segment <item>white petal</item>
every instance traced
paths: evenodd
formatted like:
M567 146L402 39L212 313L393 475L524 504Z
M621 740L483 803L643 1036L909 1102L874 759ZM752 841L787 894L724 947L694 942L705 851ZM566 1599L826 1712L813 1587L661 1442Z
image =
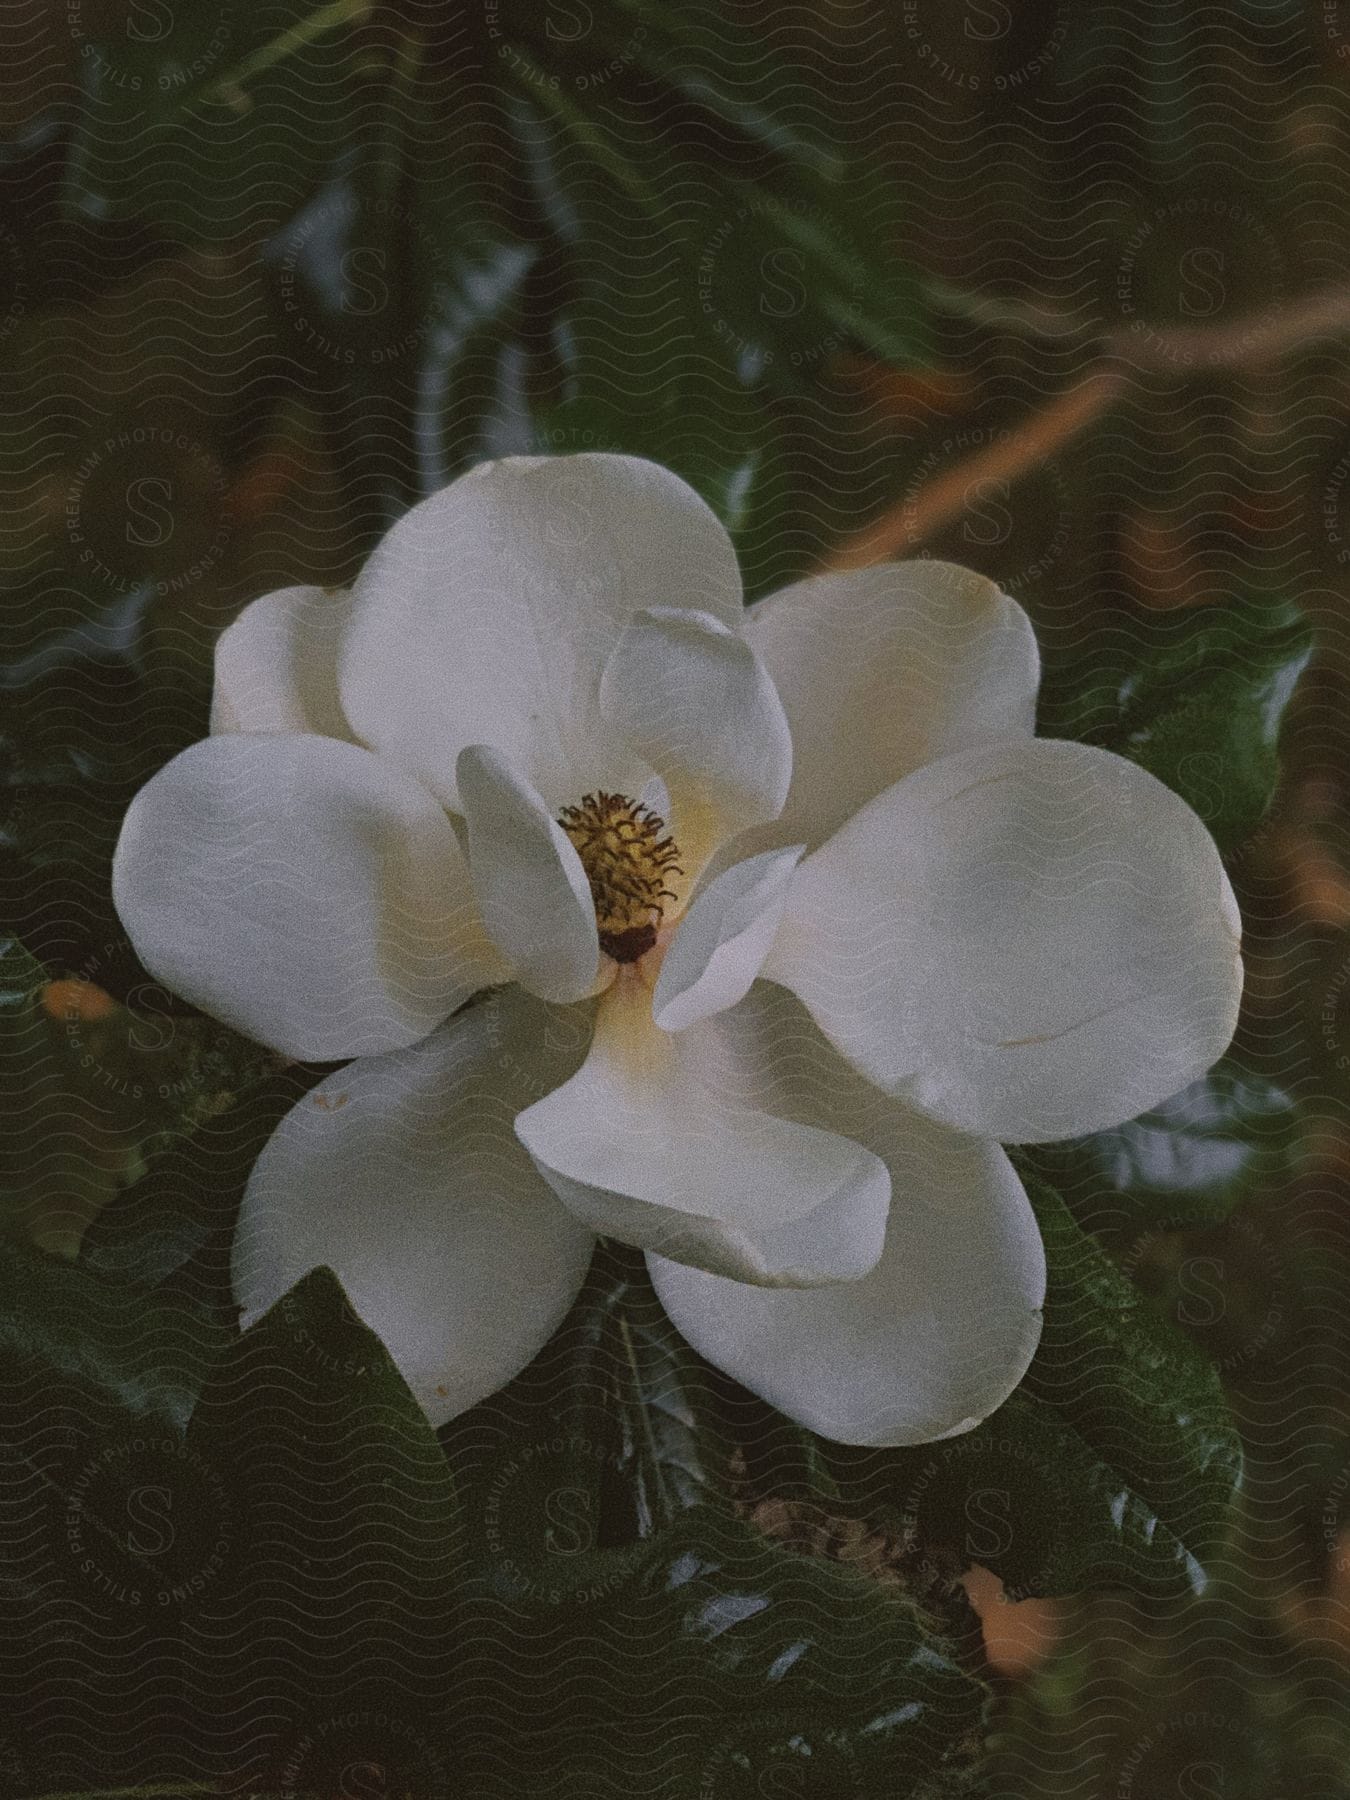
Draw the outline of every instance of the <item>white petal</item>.
M772 945L782 915L791 876L803 851L801 845L787 850L767 852L732 866L708 885L681 921L661 967L653 995L653 1018L662 1030L677 1031L736 1004L748 993Z
M586 1062L573 1078L520 1115L516 1132L564 1201L596 1231L753 1283L801 1285L858 1278L880 1255L889 1189L880 1161L836 1132L775 1117L762 1106L773 1080L769 1069L737 1055L735 1042L720 1031L720 1017L673 1036L658 1031L650 1018L649 995L631 971L625 971L599 1004L595 1039Z
M113 866L114 901L140 959L170 989L237 1029L291 1057L318 1060L385 1051L416 1041L482 985L501 978L502 964L482 932L455 832L436 800L403 773L363 748L323 736L225 734L196 743L162 769L134 799L124 822Z
M912 1115L915 1129L911 1156L896 1151L890 1164L894 1197L884 1254L874 1270L858 1281L808 1291L752 1288L652 1254L649 1260L654 1286L672 1322L699 1353L800 1424L838 1442L876 1446L922 1443L971 1429L1004 1401L1025 1374L1039 1339L1045 1268L1033 1216L1018 1179L1000 1146L950 1133ZM924 1144L923 1131L941 1133L941 1144Z
M871 1079L959 1129L1008 1141L1037 1141L1087 1133L1134 1117L1196 1078L1224 1051L1233 1031L1241 985L1238 912L1216 849L1199 819L1175 794L1137 766L1100 749L1074 743L1020 740L968 751L929 766L880 795L799 866L765 974L797 991L838 1046Z
M341 698L362 739L410 764L452 809L458 807L454 770L462 747L488 742L508 755L555 812L598 786L635 795L645 777L603 728L598 705L599 676L622 626L635 611L654 604L688 605L735 623L741 615L741 587L731 540L711 510L684 482L660 466L637 458L590 453L556 458L514 458L482 465L413 509L383 538L355 585L355 614L341 665Z
M498 752L482 745L465 748L458 760L458 783L468 837L471 876L486 929L519 981L544 999L566 1002L579 999L594 990L599 960L598 932L590 886L575 848L535 793Z
M514 1111L577 1064L589 1033L585 1014L564 1016L513 989L490 997L409 1050L350 1064L297 1104L268 1143L249 1181L231 1259L235 1292L250 1323L316 1265L333 1268L361 1318L379 1335L434 1425L439 1425L507 1383L541 1350L568 1311L585 1275L594 1239L558 1202L513 1137Z
M647 609L628 622L605 668L600 691L601 711L614 732L662 777L669 795L671 821L688 878L725 837L778 816L786 797L792 769L792 745L783 708L762 662L739 635L710 614L665 607Z
M807 1121L827 1121L885 1159L893 1192L884 1253L874 1271L858 1281L808 1292L754 1289L653 1256L648 1261L658 1294L676 1327L701 1354L802 1425L840 1442L870 1445L916 1444L968 1430L999 1406L1022 1378L1038 1343L1045 1284L1044 1254L1032 1210L1015 1172L999 1146L953 1133L871 1089L830 1051L790 998L761 984L730 1020L773 1051L781 1105Z
M352 734L337 694L338 657L350 615L350 595L345 591L301 585L276 591L253 601L221 635L215 647L211 732L309 732L347 740Z
M763 660L778 690L791 727L794 755L793 783L784 812L773 828L755 834L754 845L803 841L815 848L871 797L928 762L976 744L1032 733L1040 664L1033 631L1021 607L985 577L947 563L918 560L808 579L760 602L748 613L743 634Z

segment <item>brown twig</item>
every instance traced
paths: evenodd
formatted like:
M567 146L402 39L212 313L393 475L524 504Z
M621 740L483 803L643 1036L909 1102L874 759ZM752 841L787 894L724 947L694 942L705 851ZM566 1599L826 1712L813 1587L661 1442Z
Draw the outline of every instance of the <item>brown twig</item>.
M1124 375L1114 368L1098 367L1014 430L890 508L862 530L840 541L822 565L835 571L864 568L902 552L911 553L967 508L972 487L985 481L1015 481L1047 459L1102 414L1127 384Z
M1350 334L1350 286L1316 292L1287 307L1273 307L1223 326L1151 327L1140 321L1108 339L1109 353L1143 372L1174 372L1184 374L1217 370L1254 369L1299 352L1320 340Z
M1288 308L1273 309L1218 327L1155 327L1140 321L1105 338L1086 373L1018 426L888 509L868 525L838 542L821 566L834 571L864 568L894 555L913 553L965 510L972 488L991 481L1014 482L1038 467L1094 423L1141 376L1163 374L1185 377L1222 370L1253 369L1282 359L1323 339L1350 334L1350 286L1316 292ZM1080 332L1072 320L1044 309L980 301L965 308L979 323L1009 331L1062 339Z

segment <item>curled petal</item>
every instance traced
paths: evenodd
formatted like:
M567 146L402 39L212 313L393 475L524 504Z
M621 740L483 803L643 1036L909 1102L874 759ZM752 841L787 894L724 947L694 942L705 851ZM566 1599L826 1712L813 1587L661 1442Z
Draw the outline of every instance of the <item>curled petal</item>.
M486 929L519 981L542 998L563 1002L581 999L595 988L599 957L598 931L590 888L576 850L538 796L499 753L485 746L470 746L459 754L458 780L468 836L471 874Z
M833 1440L858 1445L892 1446L927 1442L971 1429L1003 1402L1022 1378L1038 1344L1045 1287L1045 1258L1031 1205L1006 1155L997 1145L952 1133L869 1087L832 1053L789 996L762 983L726 1023L742 1037L743 1056L757 1040L773 1062L778 1104L803 1121L827 1121L881 1158L890 1175L892 1199L883 1254L873 1269L857 1281L805 1291L753 1289L653 1254L648 1259L656 1289L674 1324L701 1354L799 1423Z
M673 1032L733 1006L747 995L768 954L782 916L791 877L803 850L798 846L786 850L767 852L734 865L710 883L682 920L661 967L653 995L653 1016L659 1028Z
M986 577L949 563L917 559L804 580L758 603L748 612L743 634L767 666L787 713L795 752L792 787L782 817L751 840L753 847L802 841L814 849L870 799L903 777L932 761L977 744L1032 734L1040 663L1035 637L1023 609Z
M672 822L689 880L726 837L777 816L787 795L792 766L792 745L781 703L759 658L737 633L709 614L673 608L650 608L630 619L606 666L600 689L601 711L611 729L662 778L669 795Z
M686 483L659 465L634 457L588 453L574 456L510 458L483 464L407 512L378 545L354 586L354 616L339 670L343 705L361 739L411 766L451 809L459 810L455 759L469 743L491 744L507 755L554 812L596 787L637 795L647 774L606 727L599 709L600 672L631 614L654 604L688 605L733 623L741 616L740 579L730 538L713 513Z
M352 735L337 694L337 659L350 616L350 596L347 592L301 585L269 593L250 603L221 635L215 647L211 732L304 732L350 740Z
M878 1158L823 1125L808 1125L777 1115L765 1106L773 1087L771 1062L740 1053L737 1038L721 1030L722 1015L672 1036L653 1026L645 987L625 974L599 1002L595 1040L585 1063L570 1080L520 1115L516 1131L562 1200L595 1230L749 1283L800 1285L855 1279L874 1265L881 1249L890 1186Z

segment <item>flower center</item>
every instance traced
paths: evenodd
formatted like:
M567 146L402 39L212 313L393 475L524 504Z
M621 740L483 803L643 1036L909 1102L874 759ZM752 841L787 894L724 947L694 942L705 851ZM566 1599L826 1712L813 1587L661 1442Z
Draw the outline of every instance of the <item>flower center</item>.
M678 861L679 850L660 816L624 795L595 791L561 812L558 821L577 851L592 890L601 949L618 963L635 962L654 946L663 911L662 901L678 898L667 884L669 878L683 873Z

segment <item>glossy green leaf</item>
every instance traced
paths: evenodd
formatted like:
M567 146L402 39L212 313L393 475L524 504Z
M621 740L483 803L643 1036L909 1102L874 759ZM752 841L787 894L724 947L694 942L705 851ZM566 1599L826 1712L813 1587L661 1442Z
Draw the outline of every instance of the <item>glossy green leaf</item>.
M726 1506L730 1450L715 1409L715 1375L671 1326L651 1286L642 1256L624 1246L604 1245L573 1321L582 1349L605 1382L604 1409L615 1437L614 1473L630 1518L614 1524L619 1536L649 1537L694 1505Z
M0 939L0 1019L4 1022L6 1034L0 1045L6 1075L10 1076L22 1068L30 1053L24 1044L21 1035L25 1027L30 1026L39 996L49 977L44 965L15 938Z
M1299 1109L1286 1091L1268 1079L1246 1069L1230 1055L1194 1083L1149 1112L1114 1129L1084 1138L1021 1150L1020 1158L1059 1190L1084 1228L1114 1236L1146 1228L1175 1230L1224 1220L1248 1196L1289 1176L1303 1137Z
M34 1686L71 1681L92 1716L136 1704L168 1707L173 1687L172 1640L197 1591L218 1577L236 1537L236 1518L219 1466L186 1446L184 1430L196 1393L228 1342L229 1330L192 1297L142 1291L0 1237L0 1528L8 1548L0 1578L0 1629L12 1660ZM107 1656L110 1641L122 1644L126 1660ZM52 1747L43 1739L38 1766Z
M947 1581L973 1563L998 1573L1009 1599L1041 1598L1111 1585L1156 1594L1196 1593L1204 1587L1204 1571L1196 1557L1160 1517L1158 1511L1050 1405L1021 1390L976 1430L950 1440L899 1453L834 1452L831 1457L852 1505L886 1531L921 1576Z
M228 1342L229 1331L190 1295L153 1294L0 1238L0 1527L7 1549L0 1575L0 1634L6 1646L4 1735L31 1727L30 1785L10 1790L27 1793L103 1777L122 1763L119 1722L152 1715L166 1724L155 1767L182 1770L172 1737L181 1701L179 1650L184 1619L240 1549L239 1522L222 1463L188 1446L183 1430L196 1392ZM44 1730L41 1702L55 1692L70 1695L68 1734Z
M4 1391L6 1435L11 1439L27 1420L38 1433L59 1423L81 1439L106 1428L151 1423L181 1431L208 1370L227 1347L231 1333L188 1296L150 1293L0 1235L0 1385Z
M378 92L379 60L353 55L352 25L364 10L360 0L327 9L292 0L247 4L240 0L215 0L200 7L162 8L138 30L82 31L81 61L86 97L65 169L64 205L71 216L145 222L162 234L189 242L244 238L284 218L298 203ZM321 11L331 16L331 30L305 34L303 24Z
M1301 611L1290 602L1248 598L1160 615L1137 613L1117 619L1111 631L1078 632L1072 653L1048 653L1038 724L1039 735L1083 739L1125 755L1158 777L1195 807L1225 852L1236 849L1259 824L1269 805L1278 775L1277 744L1281 722L1296 683L1311 655L1311 630Z
M206 1298L220 1311L233 1314L229 1275L229 1252L237 1211L254 1164L281 1119L319 1077L313 1067L294 1064L284 1070L262 1075L230 1105L224 1092L194 1131L173 1136L159 1149L144 1174L105 1205L84 1231L79 1260L105 1274L153 1288L172 1282Z
M1045 1244L1049 1275L1042 1340L1021 1392L1053 1409L1150 1505L1201 1564L1218 1552L1231 1525L1231 1511L1242 1473L1242 1450L1213 1364L1183 1336L1160 1321L1095 1240L1078 1228L1058 1194L1041 1181L1026 1179Z
M599 1548L653 1536L692 1506L728 1506L730 1450L716 1405L715 1376L670 1326L649 1283L641 1253L605 1242L598 1251L582 1293L563 1327L532 1365L508 1387L448 1426L441 1437L465 1494L468 1562L508 1600L531 1568L530 1582L552 1580L566 1590L577 1558Z
M748 1499L769 1499L807 1510L823 1521L850 1517L856 1498L837 1477L835 1462L836 1448L732 1382L726 1381L720 1396L729 1432L737 1446L744 1491Z
M1271 1366L1289 1353L1292 1326L1316 1276L1317 1256L1307 1241L1279 1229L1263 1197L1293 1190L1307 1131L1306 1108L1296 1105L1290 1094L1229 1056L1189 1088L1137 1120L1077 1142L1026 1148L1017 1153L1024 1168L1051 1182L1080 1226L1097 1233L1131 1286L1132 1305L1142 1296L1172 1331L1187 1334L1226 1380Z
M454 1478L431 1428L377 1337L358 1319L332 1273L322 1268L307 1276L229 1348L208 1377L188 1428L187 1447L228 1472L229 1492L241 1523L240 1552L201 1605L196 1678L207 1691L245 1707L258 1700L250 1678L260 1659L280 1659L276 1683L261 1704L303 1710L359 1683L409 1680L428 1706L447 1680L451 1647L440 1636L463 1538Z
M548 1778L550 1792L583 1794L599 1779L669 1800L695 1793L745 1797L781 1790L831 1800L883 1800L966 1760L981 1719L985 1694L908 1600L845 1566L783 1550L741 1523L699 1507L640 1545L578 1557L572 1576L580 1601L559 1607L545 1589L504 1615L492 1596L469 1592L462 1615L464 1642L482 1676L460 1744L469 1770L509 1766L528 1792Z
M120 995L145 978L117 919L109 891L112 854L126 807L140 786L169 758L205 732L209 701L209 660L203 655L191 670L156 637L154 582L147 568L128 564L127 582L106 588L86 572L58 576L43 564L31 581L16 587L1 643L4 660L0 697L0 929L18 936L57 974L76 974ZM103 526L110 533L124 522L111 508ZM75 622L54 630L48 621L63 614ZM175 634L180 648L188 634L180 628Z
M219 46L195 53L179 31L87 46L91 103L65 170L67 206L82 218L137 222L180 241L262 239L271 318L250 326L250 341L292 371L319 410L347 509L373 529L483 455L605 449L655 457L689 478L734 532L753 595L801 575L830 535L849 526L847 478L817 498L808 529L793 496L820 484L821 438L810 420L776 416L775 397L839 408L833 365L854 350L905 365L930 358L924 303L908 260L896 190L849 141L857 111L846 75L835 88L801 82L792 32L779 40L772 18L732 20L709 8L673 20L663 8L600 0L557 19L511 1L457 21L444 45L413 33L393 44L370 28L359 6L241 8L229 0ZM861 72L873 51L861 26L855 50ZM230 179L241 159L251 171L246 190Z
M220 1361L193 1415L187 1447L213 1462L227 1454L246 1550L202 1603L190 1677L247 1711L248 1687L259 1657L286 1654L267 1701L295 1720L287 1739L312 1741L352 1691L384 1697L351 1712L406 1721L416 1717L428 1768L441 1757L486 1780L509 1767L514 1791L584 1792L601 1756L642 1791L676 1797L705 1775L721 1792L753 1794L775 1770L811 1781L805 1792L874 1794L967 1759L986 1696L915 1608L858 1573L786 1552L702 1499L712 1489L693 1440L702 1423L695 1360L651 1309L650 1290L629 1292L641 1262L607 1254L561 1339L566 1349L492 1404L501 1418L533 1397L572 1403L542 1439L516 1438L482 1481L483 1412L447 1434L447 1460L375 1339L354 1318L335 1282L321 1270L300 1284ZM643 1533L607 1548L594 1524L607 1487L631 1486L635 1498L605 1514L605 1529ZM234 1618L247 1617L245 1639L232 1638ZM402 1659L415 1653L415 1676L404 1676Z
M521 342L532 351L523 395L529 418L527 447L559 452L601 449L650 456L671 466L695 486L733 532L743 559L752 566L769 552L788 500L788 479L781 434L764 391L762 357L737 350L737 336L698 269L712 254L702 240L726 232L738 209L697 177L660 131L634 138L599 129L573 97L522 93L512 109L517 159L529 172L532 207L555 233L554 247L542 256L520 320Z
M975 1561L996 1571L1015 1596L1046 1596L1110 1584L1162 1595L1203 1592L1229 1526L1243 1459L1214 1368L1192 1344L1160 1321L1092 1238L1080 1231L1054 1190L1027 1176L1045 1242L1049 1275L1042 1342L1024 1382L1007 1402L971 1433L925 1447L889 1453L825 1448L850 1505L889 1528L913 1557L942 1559L953 1572Z
M847 81L857 62L866 64L872 19L860 20L853 38L840 31L834 45L839 63L804 71L793 51L793 26L771 2L752 0L732 11L712 0L690 0L677 10L653 0L611 0L605 5L571 6L566 17L551 21L527 0L502 0L496 16L503 34L528 45L559 72L559 83L590 99L595 111L632 98L646 75L735 134L823 177L842 173L852 124Z
M304 1543L303 1560L311 1564L316 1543L325 1543L337 1567L355 1552L297 1503L303 1497L350 1526L371 1553L386 1545L397 1565L396 1541L405 1534L429 1561L425 1571L429 1584L441 1573L456 1504L450 1470L420 1409L378 1338L360 1321L331 1271L317 1268L230 1346L213 1369L193 1413L188 1438L200 1447L228 1446L240 1469L241 1490L258 1481L248 1502L278 1557ZM314 1567L315 1579L326 1580L333 1571Z
M459 1533L454 1482L432 1432L377 1340L351 1313L334 1278L317 1270L242 1338L230 1327L203 1323L202 1308L187 1295L142 1291L76 1266L4 1258L5 1311L27 1318L1 1335L0 1525L22 1553L0 1574L0 1623L29 1684L73 1688L72 1732L42 1749L86 1783L116 1766L237 1782L242 1769L257 1773L259 1791L339 1792L341 1770L370 1755L425 1763L417 1735L445 1704L453 1661L444 1634Z
M605 1777L672 1799L687 1792L758 1794L757 1783L794 1782L810 1794L882 1795L895 1778L934 1774L964 1746L982 1705L982 1689L962 1673L936 1622L859 1572L792 1554L732 1518L731 1430L745 1421L726 1386L678 1337L659 1307L638 1252L604 1243L572 1315L552 1343L515 1383L440 1434L459 1486L467 1554L455 1637L476 1678L456 1709L455 1750L469 1770L511 1768L513 1783L584 1795L605 1757ZM843 1639L830 1626L848 1620Z

